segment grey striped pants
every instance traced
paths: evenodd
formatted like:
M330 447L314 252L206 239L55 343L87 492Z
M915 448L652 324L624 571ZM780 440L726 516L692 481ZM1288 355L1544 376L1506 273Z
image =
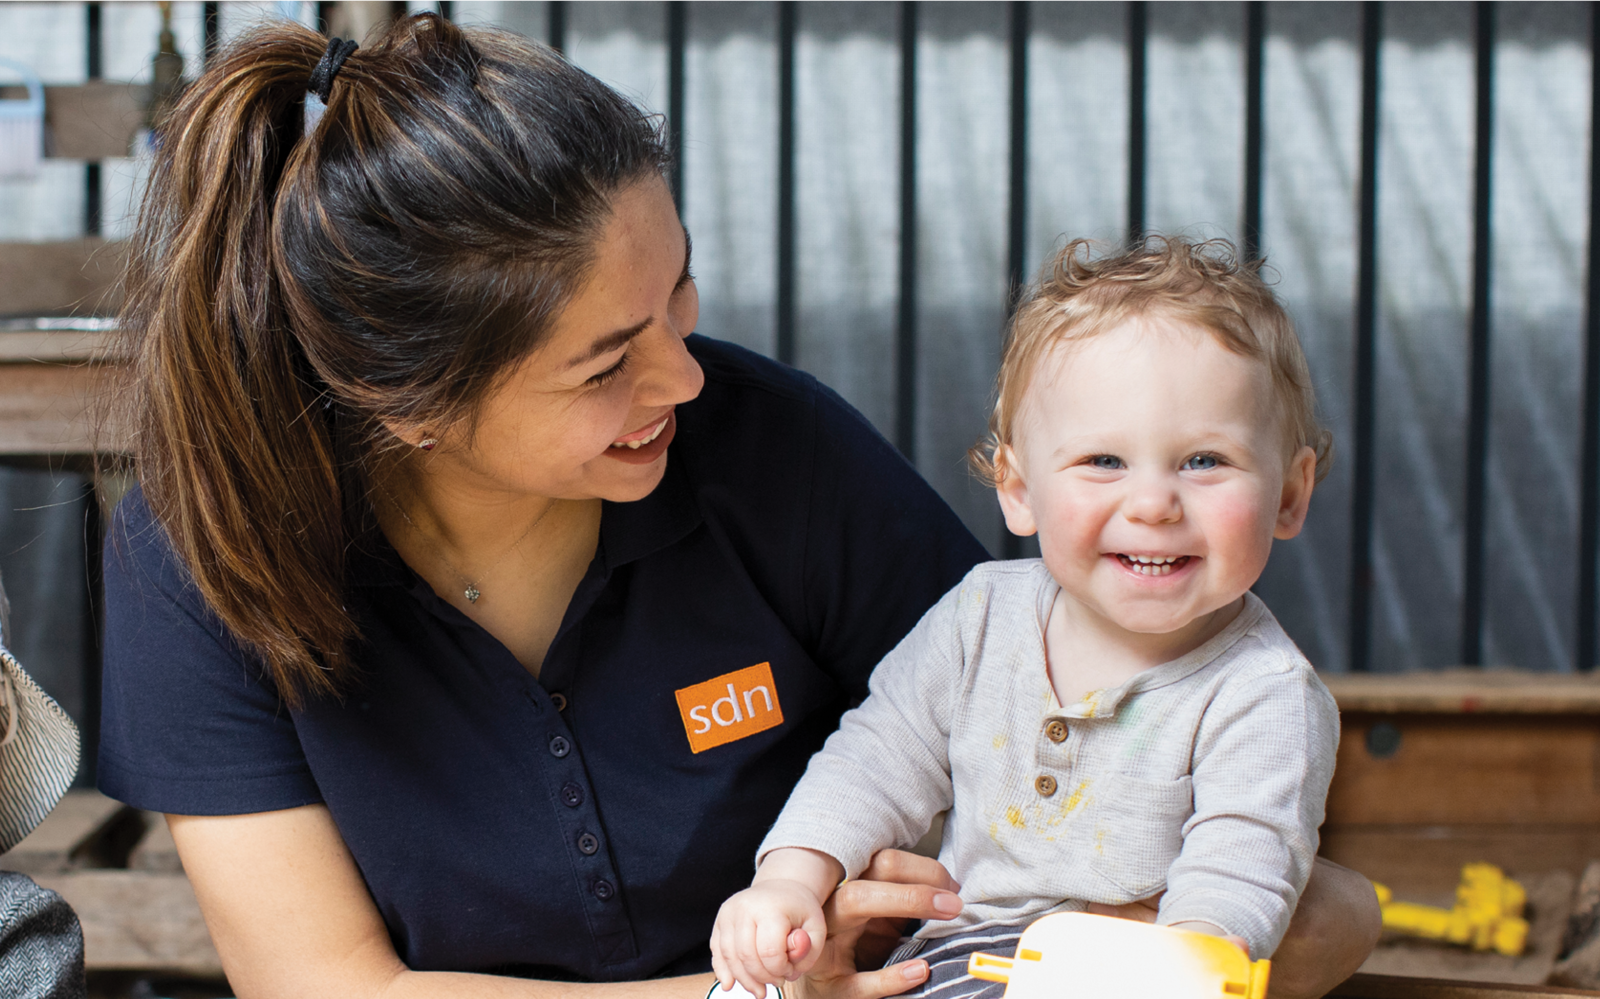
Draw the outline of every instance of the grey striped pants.
M1022 931L1016 927L991 927L973 932L927 941L913 939L905 941L890 958L891 964L917 957L926 960L930 967L930 978L919 988L902 995L919 999L1001 999L1006 987L1003 983L975 979L966 973L970 954L980 951L1004 957L1013 957Z

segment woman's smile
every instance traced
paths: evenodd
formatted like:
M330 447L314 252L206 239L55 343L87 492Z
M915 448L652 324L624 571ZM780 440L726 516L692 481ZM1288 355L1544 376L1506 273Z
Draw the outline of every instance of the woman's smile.
M654 462L664 455L675 435L675 410L656 423L629 434L611 443L603 453L607 457L629 464L648 464Z

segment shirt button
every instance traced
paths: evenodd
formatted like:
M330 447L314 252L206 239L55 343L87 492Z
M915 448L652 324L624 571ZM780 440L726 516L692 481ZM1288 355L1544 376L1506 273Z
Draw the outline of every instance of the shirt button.
M1036 791L1043 797L1051 797L1057 790L1057 782L1055 778L1049 775L1040 775L1035 782Z
M568 702L564 694L557 692L552 692L549 696L557 711L560 712L566 710Z
M552 738L549 743L549 749L553 756L560 758L566 757L570 752L572 747L570 741L563 736L557 735Z
M579 835L577 841L577 845L581 853L588 856L594 855L599 850L599 840L592 834L586 832Z
M1046 725L1044 730L1047 738L1054 743L1061 743L1067 738L1068 732L1066 724L1058 719L1052 719Z
M606 901L613 897L615 890L613 885L609 881L601 879L595 882L593 886L593 893L599 900Z
M569 782L562 786L560 794L563 804L570 808L577 808L583 803L584 797L582 788L575 783Z

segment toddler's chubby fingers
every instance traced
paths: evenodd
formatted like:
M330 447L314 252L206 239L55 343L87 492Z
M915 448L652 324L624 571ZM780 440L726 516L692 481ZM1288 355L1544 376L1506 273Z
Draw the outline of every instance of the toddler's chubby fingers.
M788 918L768 916L757 924L755 936L755 958L763 975L762 982L777 984L789 979L793 971L789 955L789 943L792 925Z
M789 935L789 959L792 970L787 977L789 981L794 981L811 970L821 957L826 937L826 920L819 909L804 920L801 926L794 929Z

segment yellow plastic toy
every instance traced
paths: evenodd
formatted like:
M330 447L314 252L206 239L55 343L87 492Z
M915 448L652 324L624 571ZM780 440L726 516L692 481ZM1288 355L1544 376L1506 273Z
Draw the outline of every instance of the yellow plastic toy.
M1252 962L1243 950L1220 937L1116 918L1079 913L1060 913L1039 918L1024 931L1013 959L978 952L970 956L968 971L975 978L1006 983L1005 999L1058 999L1070 985L1071 994L1109 999L1265 999L1270 967L1268 959Z
M1485 863L1464 865L1456 893L1456 905L1450 909L1394 901L1391 889L1375 883L1385 929L1402 934L1467 946L1479 951L1493 950L1507 956L1520 956L1526 944L1530 924L1522 918L1527 892L1519 883L1507 877L1499 867Z

